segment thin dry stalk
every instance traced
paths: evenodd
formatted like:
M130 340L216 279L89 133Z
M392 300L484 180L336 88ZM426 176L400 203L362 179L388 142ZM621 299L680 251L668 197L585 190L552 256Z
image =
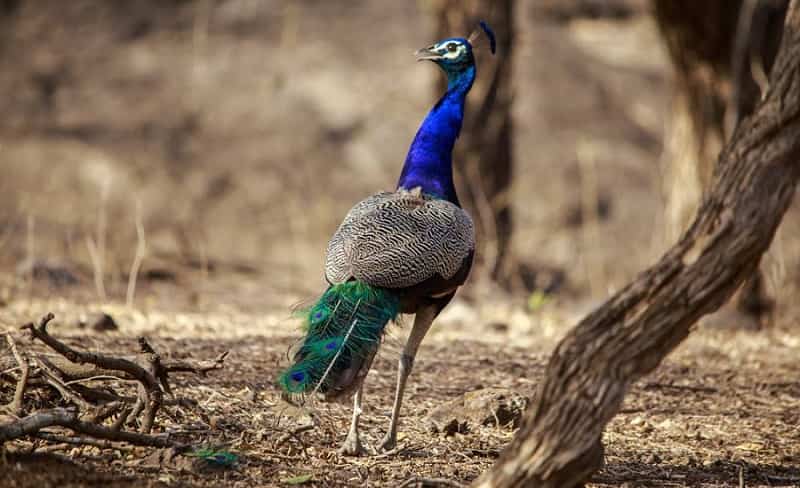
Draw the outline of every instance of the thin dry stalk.
M589 252L601 239L600 231L599 198L599 189L596 164L596 151L591 142L581 141L578 145L576 154L579 165L581 186L581 211L583 218L582 232L583 244L583 261L587 278L590 285L592 296L596 297L605 295L606 291L607 278L603 259L596 259Z
M14 226L12 225L7 225L0 233L0 250L1 252L10 240L13 234Z
M497 225L491 201L486 194L483 189L481 176L479 170L479 160L475 157L471 157L466 165L466 177L470 183L470 187L474 193L475 208L483 230L482 241L482 245L484 260L483 259L484 267L480 270L482 275L488 280L495 269L499 258L499 245L497 233Z
M106 301L107 297L104 282L104 273L103 258L98 246L92 237L87 235L86 240L87 248L92 262L94 281L97 294L102 301Z
M126 304L128 308L133 307L138 276L143 260L146 254L147 248L145 236L145 231L142 216L141 202L137 199L135 214L135 221L137 236L137 247L136 251L129 275L126 297Z
M107 298L104 282L105 276L105 265L107 253L107 208L110 192L110 178L105 178L101 184L100 193L100 206L98 209L98 215L96 227L96 235L93 242L94 254L90 247L90 252L94 270L95 281L99 297L104 302Z
M27 287L28 294L32 293L34 284L35 272L35 219L33 215L28 215L27 222L27 228L26 249L28 262L30 265Z

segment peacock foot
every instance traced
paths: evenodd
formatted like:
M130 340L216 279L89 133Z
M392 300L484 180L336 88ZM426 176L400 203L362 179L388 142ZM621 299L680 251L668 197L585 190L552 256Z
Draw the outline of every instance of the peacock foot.
M385 435L378 447L378 451L385 453L391 451L396 448L397 443L396 440L396 435L394 435L390 432Z
M357 433L350 431L342 445L338 451L341 455L348 456L359 456L368 454L368 452L361 442Z

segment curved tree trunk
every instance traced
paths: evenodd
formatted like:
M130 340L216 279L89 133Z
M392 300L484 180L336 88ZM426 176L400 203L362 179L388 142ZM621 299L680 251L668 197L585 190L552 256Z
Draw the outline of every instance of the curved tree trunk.
M665 152L666 237L671 243L685 230L699 205L702 193L708 188L714 164L723 145L741 118L751 113L760 97L756 71L767 72L774 61L787 1L781 0L654 0L655 16L672 61L675 81L671 120L665 138ZM757 269L737 297L737 306L740 311L758 320L770 309L770 302L764 289L761 272Z
M582 485L602 463L601 435L605 426L618 411L631 384L654 369L666 355L688 336L691 327L700 317L719 308L756 269L793 197L800 174L800 0L792 0L784 32L784 39L769 80L769 89L753 116L742 121L721 154L695 220L678 242L655 264L581 322L561 341L551 358L534 404L529 408L522 427L494 467L475 484L482 487L573 487Z
M456 146L454 158L457 175L462 183L464 204L475 218L480 243L479 262L493 280L506 284L510 278L511 260L512 215L510 196L513 166L512 157L511 68L514 0L438 0L435 4L435 13L438 20L438 38L467 35L476 28L479 20L487 20L497 35L497 53L493 57L486 47L476 49L479 73L468 99L464 124L461 135L462 142Z

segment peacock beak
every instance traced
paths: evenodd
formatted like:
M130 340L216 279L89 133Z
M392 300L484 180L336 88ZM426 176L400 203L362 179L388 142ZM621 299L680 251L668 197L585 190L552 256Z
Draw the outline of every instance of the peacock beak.
M433 61L437 61L443 59L443 56L434 50L436 46L432 45L431 46L421 49L415 52L415 54L417 61L429 60Z

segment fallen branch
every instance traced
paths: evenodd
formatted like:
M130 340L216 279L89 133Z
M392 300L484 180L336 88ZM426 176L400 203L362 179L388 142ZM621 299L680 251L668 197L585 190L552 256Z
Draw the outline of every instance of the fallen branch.
M140 393L143 397L144 419L140 430L145 434L151 431L155 416L162 402L162 392L154 375L135 362L122 358L108 356L100 354L75 350L50 335L47 330L48 323L54 319L53 313L49 313L42 318L37 327L32 323L27 324L22 328L30 331L35 337L72 362L81 364L88 363L106 370L121 371L136 379L141 384Z
M169 440L168 435L156 435L116 430L97 424L80 420L78 411L74 409L58 408L42 410L4 425L0 425L0 444L20 437L37 435L41 429L56 426L67 428L74 432L90 436L94 438L127 443L135 445L155 447L183 447Z

